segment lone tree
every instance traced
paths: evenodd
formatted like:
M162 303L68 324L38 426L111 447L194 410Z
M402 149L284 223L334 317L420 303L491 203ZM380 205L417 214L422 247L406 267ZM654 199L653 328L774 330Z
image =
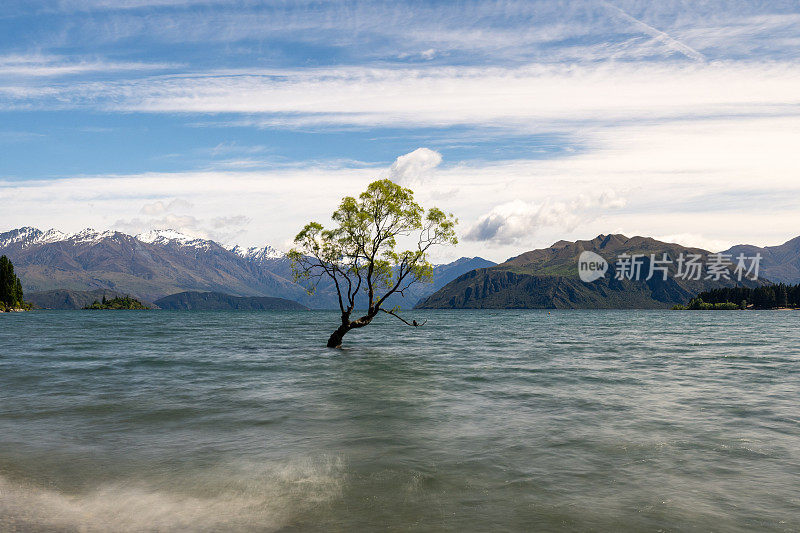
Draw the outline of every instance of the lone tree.
M329 279L335 288L341 313L341 324L330 336L326 346L333 348L341 347L343 336L351 330L367 326L380 311L393 316L410 326L420 326L416 321L409 322L397 313L397 308L387 309L383 307L392 294L404 295L406 290L415 283L432 281L433 266L428 260L428 251L433 245L458 243L454 229L457 222L452 216L434 207L426 211L414 201L413 192L386 179L372 182L358 198L345 197L331 218L337 226L327 230L317 222L308 223L294 239L296 247L289 252L295 280L308 282L307 289L311 294L321 279ZM354 320L351 316L357 304L363 305L366 299L366 312ZM410 250L398 251L398 240L416 242Z

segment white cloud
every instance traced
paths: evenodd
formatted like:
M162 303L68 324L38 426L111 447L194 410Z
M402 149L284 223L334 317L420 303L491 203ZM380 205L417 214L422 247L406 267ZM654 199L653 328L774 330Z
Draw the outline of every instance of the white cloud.
M234 113L257 114L248 123L273 127L320 125L349 127L478 125L529 131L571 130L600 122L606 124L627 121L661 121L689 117L738 116L762 116L797 113L800 105L800 70L795 63L713 63L688 66L676 63L662 65L613 64L557 66L538 64L512 68L439 67L435 68L378 68L349 67L325 69L220 72L209 75L160 76L124 81L84 83L44 87L0 86L0 108L30 106L42 108L87 107L111 111L167 113Z
M244 226L250 223L251 219L249 217L242 215L236 215L232 216L215 217L210 221L213 227L217 229L236 227Z
M261 145L244 145L237 143L234 141L230 141L226 142L222 142L210 149L210 154L215 157L220 155L233 154L259 154L268 151L268 147Z
M442 155L438 152L427 148L421 147L409 153L398 157L391 166L388 171L388 177L395 182L404 186L420 185L424 181L429 178L432 171L442 163Z
M190 235L228 242L232 240L247 246L282 243L295 234L309 220L327 221L343 195L358 195L374 176L372 168L334 168L326 166L312 166L261 172L229 171L154 173L84 177L16 182L0 181L0 198L6 203L17 202L13 208L3 210L3 224L13 228L26 225L62 228L66 231L78 231L84 227L113 228L132 233L156 229L173 228ZM157 207L159 202L168 209L171 199L177 197L186 202L177 213L164 213ZM142 205L149 205L148 214L142 212ZM53 197L60 199L56 207L52 202ZM302 197L302 207L297 201Z
M220 216L209 218L200 218L186 214L168 214L159 218L154 217L125 219L116 220L111 226L115 229L130 234L144 233L151 230L174 229L181 233L194 237L214 240L221 243L227 243L243 234L247 225L251 222L250 218L244 215Z
M224 3L224 0L58 0L58 7L63 10L94 11L100 9L121 10L142 8L143 7L157 7L176 6L183 7L200 4L201 5L210 5Z
M162 63L108 61L104 59L67 57L50 55L6 55L0 57L0 76L20 78L44 78L93 73L129 72L140 71L149 72L173 68L178 65Z
M135 41L144 55L165 50L161 43L202 43L217 52L224 48L210 43L258 42L261 51L274 40L334 46L357 65L320 68L190 70L154 77L151 71L176 65L116 60L85 54L72 57L44 53L0 56L0 109L76 109L108 112L238 114L233 123L267 127L372 128L390 127L429 128L464 126L457 134L485 133L485 139L502 142L504 134L539 132L559 135L581 149L554 159L498 161L472 160L442 162L442 154L425 147L401 156L383 174L415 188L426 206L434 202L462 219L461 231L479 240L465 241L457 254L484 255L489 241L495 258L571 236L587 237L612 231L665 236L708 247L729 242L776 244L800 228L800 187L797 180L797 148L800 144L800 79L798 15L762 2L639 2L628 0L575 2L465 1L455 9L446 4L360 3L355 18L352 6L336 2L267 3L244 0L231 5L221 0L57 0L52 8L92 11L65 16L63 24L28 32L37 50L120 50L105 43L124 43L125 57L134 58L128 44ZM219 235L239 232L243 244L284 243L310 218L325 222L343 194L357 194L376 173L358 162L275 162L261 157L270 148L226 142L208 150L218 170L57 179L23 182L0 181L4 224L54 226L70 231L86 227L177 225L182 231ZM215 64L245 65L252 52L236 52ZM601 197L598 184L625 197L627 204L619 210L619 197ZM257 65L284 64L287 58L259 57ZM201 3L204 9L183 9Z
M663 44L668 48L696 61L705 61L706 59L701 53L674 38L665 32L657 29L642 21L633 17L623 10L607 2L603 2L604 5L627 21L632 23L634 27L651 37L657 42Z
M209 234L201 228L201 222L196 218L190 215L179 215L169 214L163 217L143 219L139 218L127 219L119 219L112 224L113 228L126 233L134 235L156 229L174 229L190 236L202 238L209 238Z
M430 48L420 53L420 56L424 59L429 60L433 59L436 55L436 50L432 48Z
M77 41L101 46L122 41L142 43L264 43L271 39L334 47L360 59L408 57L435 50L437 55L454 55L478 62L501 58L506 61L588 61L587 55L608 59L709 57L715 59L738 57L762 58L777 54L797 57L796 47L785 42L798 31L790 26L797 7L791 3L714 0L699 2L664 0L656 2L598 0L533 2L526 0L469 0L456 3L359 1L355 2L275 2L208 0L64 0L49 8L63 12L64 29L32 34L32 41L50 41L55 48L68 48ZM30 2L33 11L49 10L39 2ZM90 10L92 17L69 12Z
M165 204L161 201L155 202L143 205L140 211L143 215L153 216L162 214L166 212L166 208Z
M689 247L695 247L714 252L724 251L736 244L736 242L709 238L703 235L694 233L684 233L680 234L654 236L655 239L660 241L680 244Z
M198 217L185 213L195 208L193 203L181 198L176 198L168 202L160 200L143 205L139 212L146 218L137 217L130 219L119 219L112 225L115 229L132 234L144 233L150 230L167 229L174 229L187 235L207 239L211 239L225 243L242 234L246 226L251 222L250 218L244 215L231 215L211 217Z
M625 200L612 191L605 191L599 195L594 197L583 195L568 201L555 201L548 199L539 204L516 200L496 206L490 212L479 217L476 223L465 232L464 237L468 240L487 242L491 245L505 244L530 243L534 235L543 227L550 227L561 231L572 232L580 225L601 216L604 210L618 209L625 205Z
M189 209L194 206L192 203L182 199L174 199L167 203L160 200L155 202L146 204L142 206L140 213L149 216L157 216L172 211L176 211L182 209Z
M116 42L136 38L158 42L239 42L251 40L279 39L350 48L359 55L382 55L391 50L395 55L398 49L413 53L425 52L433 47L471 51L513 49L593 34L599 31L622 30L631 26L628 21L612 20L600 2L588 2L578 7L566 2L541 3L503 0L498 2L476 0L459 3L457 8L448 4L361 1L357 2L277 2L237 1L234 6L223 0L75 0L61 3L62 10L91 10L94 16L71 20L67 30L55 37L55 44L61 46L83 34L96 43ZM205 9L149 9L145 12L119 12L120 8L191 7L191 4L208 4Z
M800 183L797 179L796 151L800 143L799 121L792 117L683 120L664 123L640 123L581 131L581 143L592 148L554 159L495 161L452 161L432 168L435 177L416 190L418 199L425 208L435 204L460 218L460 235L473 231L475 237L493 237L493 241L464 239L456 249L444 250L437 260L477 254L497 261L563 239L590 238L602 233L620 232L629 235L662 236L699 235L680 242L710 249L726 243L779 244L800 233ZM8 228L28 225L74 231L87 227L108 228L119 220L162 225L163 215L142 216L141 205L162 202L165 208L176 197L194 205L171 214L196 218L195 225L211 236L214 218L244 216L252 222L235 228L237 241L245 245L284 244L310 219L326 223L343 195L358 195L375 176L375 167L346 161L335 164L309 164L255 171L219 171L135 174L13 182L0 180L0 197L3 201L3 224ZM483 230L472 229L483 222Z

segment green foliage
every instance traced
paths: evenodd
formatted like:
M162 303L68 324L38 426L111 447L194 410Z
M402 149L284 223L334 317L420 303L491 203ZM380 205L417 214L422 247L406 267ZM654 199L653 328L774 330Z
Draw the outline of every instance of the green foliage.
M129 296L117 297L108 300L104 295L101 302L96 300L91 304L83 309L96 310L140 310L151 309L139 301Z
M0 257L0 309L6 310L30 307L23 301L23 291L21 281L15 274L12 262L4 255Z
M674 310L737 310L741 308L739 305L729 302L712 303L706 302L701 298L697 297L691 300L687 306L677 305L672 308Z
M691 309L706 309L710 308L719 309L745 309L749 307L756 309L770 309L786 307L800 308L800 285L793 285L778 284L776 285L767 285L755 288L741 287L732 287L720 288L704 292L692 299L686 308Z
M453 216L434 207L425 211L414 199L413 191L402 187L387 179L372 182L359 197L345 197L331 217L335 225L327 230L319 222L309 222L297 235L294 241L296 247L289 252L295 280L304 283L311 294L321 278L328 278L335 287L342 316L342 325L329 341L329 346L336 346L347 330L367 325L381 310L395 316L407 324L414 325L399 317L394 309L386 310L381 307L388 297L396 293L402 295L414 283L432 281L433 266L427 258L430 247L441 244L456 244L455 226L457 222ZM366 300L367 313L356 321L349 320L359 296ZM400 247L411 243L407 250Z
M289 252L296 280L307 282L308 292L313 292L316 281L325 276L332 280L338 290L342 313L353 311L356 296L361 293L367 296L370 310L377 309L390 294L401 293L413 283L432 280L433 267L427 256L431 246L439 244L456 244L455 226L457 222L452 216L434 207L426 211L415 201L411 190L384 179L372 183L357 198L346 196L331 217L337 225L327 230L320 223L312 222L306 225L295 238L295 248ZM411 249L398 250L399 243L410 240L416 244Z

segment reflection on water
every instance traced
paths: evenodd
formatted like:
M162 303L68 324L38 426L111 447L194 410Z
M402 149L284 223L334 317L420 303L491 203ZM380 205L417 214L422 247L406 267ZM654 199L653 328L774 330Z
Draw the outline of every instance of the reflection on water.
M539 312L535 311L426 312L426 327L402 329L387 320L348 335L346 351L332 351L321 347L337 317L331 313L211 312L135 312L115 313L41 312L0 316L0 530L83 531L453 530L532 529L790 531L800 529L800 419L795 412L800 390L800 350L796 343L800 314L744 312L697 313L614 311Z

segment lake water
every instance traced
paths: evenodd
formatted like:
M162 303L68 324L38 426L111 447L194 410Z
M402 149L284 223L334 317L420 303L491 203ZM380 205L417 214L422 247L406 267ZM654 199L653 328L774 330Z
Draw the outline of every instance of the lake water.
M349 333L342 352L322 347L338 318L331 312L40 312L0 315L0 531L559 531L800 531L800 312L528 311L427 311L409 314L430 321L414 330L387 316L366 329Z

